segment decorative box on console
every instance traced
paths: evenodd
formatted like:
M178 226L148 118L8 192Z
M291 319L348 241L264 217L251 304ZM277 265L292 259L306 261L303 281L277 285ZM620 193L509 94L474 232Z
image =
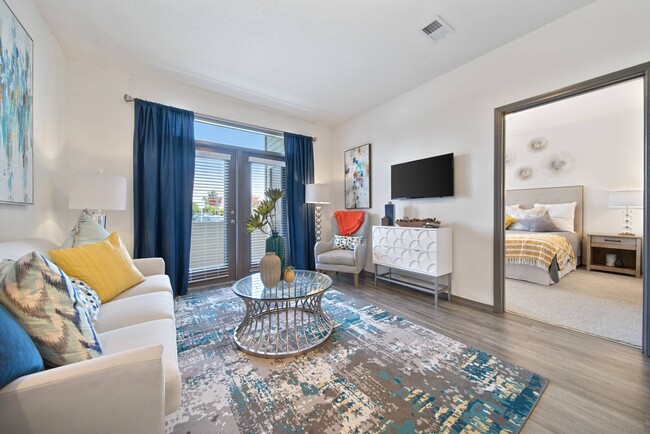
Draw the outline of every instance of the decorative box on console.
M421 228L372 226L372 241L373 263L375 267L375 286L378 279L396 283L422 291L434 294L436 307L437 305L439 292L446 292L449 300L451 299L452 247L452 228ZM447 285L439 283L439 277L447 276ZM400 274L400 272L416 273L418 277ZM385 267L389 270L384 273L379 273L379 267Z

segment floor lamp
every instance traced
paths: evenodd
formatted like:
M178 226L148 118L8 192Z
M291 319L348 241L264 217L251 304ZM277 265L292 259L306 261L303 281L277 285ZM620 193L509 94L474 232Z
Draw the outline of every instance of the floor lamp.
M330 187L326 184L307 184L305 187L305 203L311 203L316 204L315 213L315 228L316 242L321 241L321 204L331 204Z
M106 217L105 210L126 210L127 183L125 177L118 176L104 175L101 171L93 174L81 174L74 177L69 186L68 197L69 201L68 206L69 209L89 209L93 210L93 217L102 227L106 228Z

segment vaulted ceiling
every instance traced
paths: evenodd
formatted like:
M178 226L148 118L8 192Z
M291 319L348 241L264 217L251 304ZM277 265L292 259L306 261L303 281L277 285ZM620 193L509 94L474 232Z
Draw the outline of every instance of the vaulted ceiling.
M298 117L333 125L362 113L585 5L593 0L327 0L184 0L34 0L69 57L97 62L132 72L145 72L189 84ZM436 45L420 31L439 15L456 30Z

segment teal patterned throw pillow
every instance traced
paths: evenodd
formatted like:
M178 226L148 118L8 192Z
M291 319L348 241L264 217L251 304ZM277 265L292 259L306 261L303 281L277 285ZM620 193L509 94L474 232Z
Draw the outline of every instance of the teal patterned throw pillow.
M87 297L70 279L62 270L36 252L32 252L15 261L6 260L0 263L0 302L14 317L34 342L47 366L60 366L93 358L102 355L102 350L92 323L91 314L87 306Z
M354 250L357 245L361 244L363 236L348 236L334 235L333 245L333 249L344 250Z

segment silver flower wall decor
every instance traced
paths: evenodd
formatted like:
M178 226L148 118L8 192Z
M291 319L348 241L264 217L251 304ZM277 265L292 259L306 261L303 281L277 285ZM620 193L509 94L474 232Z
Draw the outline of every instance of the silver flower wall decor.
M548 145L548 140L544 137L534 137L528 141L527 146L528 150L532 152L540 152L544 150L545 150Z
M505 153L505 162L506 166L510 166L513 165L517 158L517 154L515 150L511 149L507 149Z
M521 180L529 180L533 175L533 171L532 167L526 166L525 166L518 168L516 171L516 176Z
M573 169L576 163L575 158L570 154L563 151L559 151L545 157L541 165L543 174L550 177L562 177L568 175Z

